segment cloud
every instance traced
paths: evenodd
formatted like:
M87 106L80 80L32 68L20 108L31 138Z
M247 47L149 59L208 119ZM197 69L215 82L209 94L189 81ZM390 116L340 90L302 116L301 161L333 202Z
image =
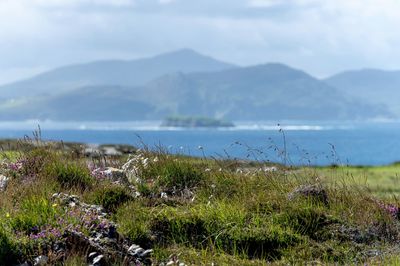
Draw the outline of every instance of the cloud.
M283 62L310 72L318 76L323 76L348 68L373 67L400 69L399 56L400 36L396 34L400 19L397 13L400 7L400 0L381 0L378 5L376 0L337 0L333 1L315 0L174 0L0 0L0 71L14 77L19 73L28 74L30 67L33 73L40 69L45 69L71 63L110 58L134 58L151 55L185 47L193 48L199 51L224 60L243 65L263 63L273 61ZM6 80L7 76L1 75L0 82Z
M248 6L258 8L268 8L273 7L279 5L281 5L285 2L282 0L250 0L248 4Z
M164 5L170 4L176 2L176 0L159 0L159 3L163 5Z
M130 7L135 5L135 1L133 0L29 0L30 4L35 6L44 7L54 7L63 8L70 7L93 6L98 6L121 7ZM18 1L20 0L16 0L14 1Z

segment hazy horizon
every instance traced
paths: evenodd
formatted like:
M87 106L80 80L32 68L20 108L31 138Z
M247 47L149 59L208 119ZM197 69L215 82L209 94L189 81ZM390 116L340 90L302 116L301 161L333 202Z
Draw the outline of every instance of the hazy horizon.
M191 48L202 54L241 66L246 66L272 62L280 62L305 71L319 78L327 77L342 71L353 69L374 68L388 70L400 69L398 46L400 42L400 37L393 35L400 20L395 12L400 6L400 2L388 0L378 2L357 0L347 1L296 0L284 1L279 0L211 1L149 0L87 0L83 1L61 0L54 1L44 0L2 0L0 4L0 56L4 59L0 63L0 85L29 77L47 70L66 65L108 59L121 59L128 60L147 57L184 48Z

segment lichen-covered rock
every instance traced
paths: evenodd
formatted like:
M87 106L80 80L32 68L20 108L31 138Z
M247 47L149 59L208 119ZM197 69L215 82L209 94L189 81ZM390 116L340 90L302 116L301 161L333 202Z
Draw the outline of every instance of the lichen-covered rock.
M5 191L5 189L6 189L9 182L9 178L5 176L0 174L0 192Z
M66 252L84 252L88 259L89 265L112 265L118 261L122 261L128 265L147 265L151 264L149 258L153 250L146 250L135 244L118 233L117 224L108 219L108 215L102 206L96 205L92 205L81 202L77 196L63 193L57 193L52 196L53 201L61 206L63 206L69 210L78 210L82 215L83 224L86 225L85 230L89 231L89 234L78 231L75 229L66 230L64 236ZM97 223L92 223L89 221L97 221Z
M96 168L91 171L93 176L94 176L98 179L101 179L108 180L113 183L118 184L125 185L129 185L129 182L126 174L123 170L116 168L111 167L107 167L105 168Z

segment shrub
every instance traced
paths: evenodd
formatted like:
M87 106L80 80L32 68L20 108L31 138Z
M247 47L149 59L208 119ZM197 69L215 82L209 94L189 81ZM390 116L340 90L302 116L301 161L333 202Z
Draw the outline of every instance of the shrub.
M3 228L0 228L0 265L7 265L16 263L18 257L17 250L15 246L9 238L9 237Z
M133 198L125 188L120 186L114 185L110 185L112 186L102 187L94 192L94 201L95 203L103 206L107 211L114 212L118 209L117 208L128 201L132 200Z
M41 173L43 169L46 165L49 162L54 158L54 154L47 150L43 148L36 148L23 154L21 158L18 159L18 161L21 165L22 166L20 170L19 171L22 176L29 176L31 177L36 176Z

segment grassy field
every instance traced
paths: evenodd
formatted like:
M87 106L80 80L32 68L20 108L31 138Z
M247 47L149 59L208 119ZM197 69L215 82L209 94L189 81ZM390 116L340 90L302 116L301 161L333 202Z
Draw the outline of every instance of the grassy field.
M370 192L377 196L388 198L396 196L399 196L400 190L400 164L392 164L394 165L382 166L361 166L355 167L351 166L341 167L327 167L310 169L322 179L328 182L342 182L355 183L369 188Z
M66 147L47 143L26 141L0 153L0 173L9 178L6 188L0 194L0 265L9 265L33 261L41 255L46 256L48 265L86 265L90 249L82 250L68 236L72 231L77 232L88 239L101 230L115 224L120 239L153 251L146 260L137 260L136 265L224 265L359 264L378 265L399 263L400 217L397 199L400 165L376 167L310 167L298 168L252 162L193 158L168 154L163 151L138 150L132 154L123 154L111 157L86 154L76 145ZM127 250L115 250L121 247L115 243L102 249L106 265L129 265L121 255ZM81 203L65 205L54 199L54 192L77 196ZM102 206L106 215L94 216L82 207L84 203ZM98 246L110 241L109 237L99 240Z

